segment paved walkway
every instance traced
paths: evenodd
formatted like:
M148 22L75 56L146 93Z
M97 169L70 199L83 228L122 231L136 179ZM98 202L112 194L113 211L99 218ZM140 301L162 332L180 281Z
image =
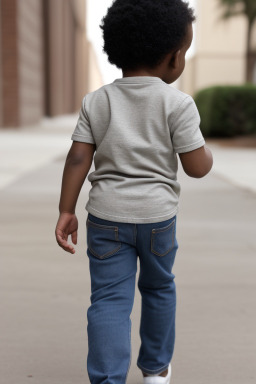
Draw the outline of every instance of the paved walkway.
M62 129L60 120L45 121L41 127L8 132L0 130L0 163L1 185L0 194L1 208L0 225L1 257L0 280L0 302L1 308L0 329L1 339L0 356L1 366L0 383L17 384L89 384L86 367L87 345L86 312L90 302L90 283L88 259L86 254L85 227L86 214L84 207L88 197L89 184L86 180L77 207L79 222L79 242L75 256L66 253L55 244L54 230L58 216L58 204L63 166L67 151L71 144L70 137L74 127L74 115ZM256 347L255 323L256 319L255 296L256 239L255 234L256 215L255 170L256 150L225 149L216 145L212 146L215 160L214 171L206 177L198 180L189 178L180 170L179 174L182 190L177 232L180 246L177 256L174 271L176 278L178 300L176 345L173 363L173 383L182 384L253 384L256 379L255 361ZM139 343L140 296L137 288L132 315L132 361L127 384L142 384L142 376L136 365ZM235 186L238 179L242 188ZM9 179L9 165L12 175ZM2 178L3 170L6 176Z
M48 163L67 152L72 142L70 138L77 120L77 114L48 119L46 117L39 126L32 126L27 128L17 129L0 130L0 189L10 184L21 176ZM223 147L211 141L209 145L214 152L214 161L213 172L233 184L240 187L256 192L256 174L255 170L256 158L256 148Z
M0 189L9 185L28 172L35 170L44 165L48 164L59 156L67 152L72 142L70 137L77 120L77 114L49 119L45 118L40 125L27 127L18 129L0 129Z

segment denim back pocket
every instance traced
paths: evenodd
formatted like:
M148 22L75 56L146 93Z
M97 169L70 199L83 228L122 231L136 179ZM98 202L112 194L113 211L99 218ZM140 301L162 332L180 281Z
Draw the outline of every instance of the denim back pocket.
M160 228L152 229L151 236L151 252L159 256L164 256L170 252L173 248L175 244L175 220L174 220L167 226Z
M87 219L87 242L89 251L96 257L100 259L104 259L111 256L117 252L121 247L121 242L119 242L118 233L118 227L114 226L109 226L95 223Z

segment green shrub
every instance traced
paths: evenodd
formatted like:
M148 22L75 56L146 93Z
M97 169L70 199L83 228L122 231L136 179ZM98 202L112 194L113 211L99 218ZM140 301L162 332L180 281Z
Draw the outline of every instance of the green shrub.
M195 96L195 101L201 117L201 130L205 137L229 137L237 135L251 134L256 133L256 86L248 84L249 85L237 86L216 86L204 89L198 92Z

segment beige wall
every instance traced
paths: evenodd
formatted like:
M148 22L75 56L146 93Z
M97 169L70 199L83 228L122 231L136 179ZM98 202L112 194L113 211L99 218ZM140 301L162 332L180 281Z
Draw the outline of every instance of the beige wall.
M59 68L59 73L58 75L62 84L60 87L59 91L63 93L60 98L60 103L57 108L59 108L57 113L61 113L65 110L65 113L69 113L73 112L75 104L74 102L75 88L74 80L75 76L74 72L75 70L74 60L75 52L75 46L74 42L75 34L75 30L73 24L73 20L70 15L72 9L69 2L65 1L62 8L63 14L63 19L61 23L60 30L61 35L57 38L62 40L62 43L66 46L62 46L61 53L58 58L56 56L51 59L56 60L54 70L52 67L51 81L53 81L54 74L57 69L58 72L57 65ZM57 103L52 98L52 103ZM54 49L54 44L51 48ZM54 92L52 87L51 92ZM60 64L60 60L62 61Z
M255 52L256 50L256 23L254 23L253 30L252 34L251 47Z
M245 59L242 57L225 57L217 56L213 57L201 56L200 55L196 57L195 74L195 85L196 89L199 89L213 85L219 84L223 84L227 85L232 84L243 84L245 80Z
M196 87L195 71L196 65L196 59L197 58L193 57L191 59L187 60L185 69L182 75L177 81L177 83L176 87L190 95L193 95Z
M241 16L227 20L222 20L221 16L223 9L219 4L219 0L197 0L197 6L196 11L197 15L196 30L196 51L199 53L214 53L218 55L227 54L239 56L245 54L246 48L246 19Z
M72 2L72 9L76 22L79 27L76 29L75 38L76 53L75 68L75 79L74 79L76 91L74 101L74 106L75 110L79 110L81 106L81 101L85 94L88 90L88 80L89 76L88 71L88 62L89 60L87 48L86 27L86 17L85 19L86 11L86 1L82 0L76 0Z
M81 34L79 30L77 32L76 30L75 41L77 54L75 64L75 86L77 90L75 96L75 109L78 110L81 105L81 101L88 88L88 63L89 59L86 44L87 40L85 30Z
M89 73L88 81L88 85L87 92L91 92L99 88L103 85L103 80L102 75L100 71L96 54L92 45L88 40L88 75Z
M238 17L227 20L221 20L222 9L219 5L219 0L197 0L196 15L197 13L196 31L196 35L195 53L194 57L187 62L185 70L180 80L180 89L187 93L192 95L198 90L202 88L218 84L241 84L245 82L246 66L246 58L245 60L247 26L245 17Z

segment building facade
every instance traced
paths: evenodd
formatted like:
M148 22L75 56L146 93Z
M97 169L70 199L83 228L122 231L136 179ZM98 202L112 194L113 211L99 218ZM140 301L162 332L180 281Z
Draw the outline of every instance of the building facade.
M196 10L197 18L195 26L195 53L193 57L187 61L185 71L180 79L179 88L183 91L189 94L194 95L196 91L214 85L244 84L246 80L246 61L247 21L244 16L239 16L231 18L227 20L221 20L223 9L219 4L219 0L197 0ZM256 51L256 29L254 29L252 43Z
M83 95L97 88L102 85L102 79L93 49L86 36L86 0L0 0L0 127L17 127L39 122L43 116L54 116L62 114L74 113L80 108Z

